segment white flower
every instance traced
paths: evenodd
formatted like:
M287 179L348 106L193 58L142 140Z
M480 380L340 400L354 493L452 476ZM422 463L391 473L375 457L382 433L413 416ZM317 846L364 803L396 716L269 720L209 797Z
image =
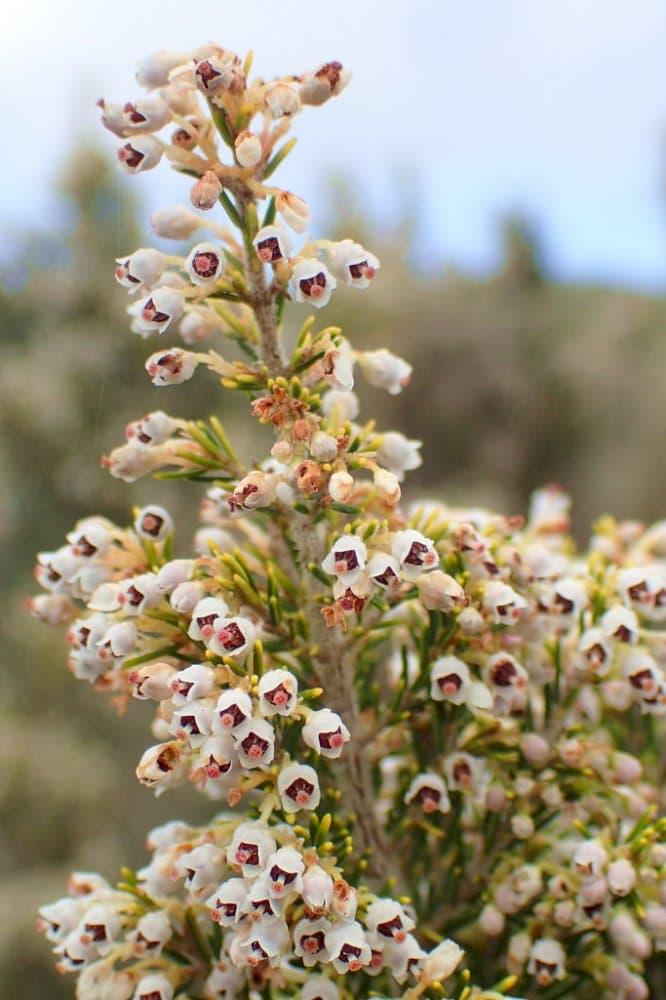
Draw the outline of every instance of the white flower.
M302 730L302 735L304 742L322 756L330 758L337 758L341 755L344 744L350 740L350 733L338 714L328 709L311 712Z
M607 638L629 643L635 643L638 636L639 623L636 614L631 610L621 605L614 605L605 612L601 619L600 627L603 633Z
M636 883L637 878L636 871L632 863L627 858L620 858L608 864L607 879L610 890L615 896L623 897L629 894L633 889Z
M527 606L527 601L509 585L500 581L490 581L485 584L483 592L483 607L486 612L492 615L495 624L515 624L523 611Z
M278 225L267 225L259 230L253 240L253 245L258 256L262 263L274 263L290 256L292 246L291 237L283 227Z
M191 281L197 286L206 287L214 283L223 274L226 264L225 258L219 247L209 241L195 245L192 249L185 262L185 269Z
M172 322L177 320L182 316L184 305L184 299L180 290L164 285L153 290L148 298L140 303L140 311L137 316L137 321L148 332L156 331L162 333L166 331Z
M339 61L332 61L321 65L317 70L304 74L300 81L299 91L301 100L304 104L317 106L322 104L332 96L339 94L349 82L350 74Z
M387 553L378 551L373 553L368 562L367 567L368 577L382 589L389 589L400 582L400 566L397 559L393 556Z
M157 139L150 135L137 135L122 144L117 150L117 160L120 167L125 173L134 174L154 168L160 161L163 149L162 145Z
M269 879L271 896L283 899L287 890L300 894L302 889L302 877L305 867L301 854L292 847L281 847L270 855L266 864L266 873Z
M309 968L318 963L324 963L330 961L330 954L326 946L326 932L331 925L325 917L313 918L305 917L296 924L293 929L294 951L295 955L302 959L305 966Z
M173 532L174 527L172 518L166 509L157 505L150 505L139 509L134 521L134 529L140 538L156 541L162 541Z
M171 112L167 103L160 97L143 97L131 102L126 102L122 108L122 120L126 130L126 134L137 133L145 133L158 131L166 125L171 119Z
M466 663L455 656L448 656L437 659L431 666L431 699L438 701L446 700L455 705L467 704L473 708L488 709L492 708L492 697L490 692L484 684L472 680Z
M160 410L149 413L139 420L126 424L125 435L128 441L145 447L150 447L161 444L168 440L179 427L179 421L173 419Z
M539 986L547 986L555 981L565 978L566 973L565 966L565 953L560 943L554 939L542 938L535 941L531 949L527 970L529 974L534 975Z
M298 691L298 682L294 674L284 669L274 669L269 671L261 677L258 687L259 701L259 709L263 715L271 717L276 714L284 716L290 715L296 706Z
M246 822L239 825L235 830L232 841L227 850L227 860L230 865L240 865L244 878L250 878L256 876L265 866L268 858L276 849L275 840L266 826L258 822Z
M286 83L282 82L278 82L267 89L264 96L265 104L271 115L275 119L282 117L289 117L297 113L300 109L300 98L297 90Z
M377 461L384 467L395 474L401 482L404 477L405 472L414 470L422 465L422 459L420 452L422 442L408 439L401 433L394 431L389 431L381 435L381 444L376 453Z
M423 961L419 977L420 982L429 984L442 981L450 976L458 966L462 960L465 952L453 941L449 939L443 941L432 950Z
M248 895L249 887L244 878L230 878L220 884L213 894L206 901L206 905L211 911L211 918L225 927L234 927L242 917L242 910Z
M583 880L597 879L607 864L608 858L606 850L598 840L594 839L581 843L575 850L573 856L573 864L576 871Z
M163 254L154 248L140 248L132 253L128 258L116 258L115 278L118 282L132 292L142 287L149 288L155 285L162 275L165 267L165 259Z
M359 244L354 242L349 238L334 244L331 251L331 268L334 274L349 286L359 288L367 288L371 280L380 266L379 260Z
M447 782L450 789L461 791L481 791L487 783L488 777L484 762L466 753L459 752L449 755L444 762L444 766Z
M333 348L327 351L322 362L324 376L329 384L337 391L349 392L353 389L354 383L353 368L354 360L346 344L341 348Z
M291 279L294 290L296 302L309 302L317 308L322 308L329 302L331 295L337 284L336 280L324 264L315 258L301 260L294 266Z
M176 706L205 697L213 688L215 684L215 674L212 668L204 664L191 664L176 672L171 681L170 686L174 693L173 702Z
M239 657L244 656L253 647L256 637L256 629L254 625L249 619L240 616L236 616L231 618L219 620L216 624L214 634L207 643L209 649L219 656L226 656Z
M192 611L192 617L190 626L188 630L188 636L194 640L206 642L210 640L214 634L216 626L220 620L226 619L229 613L229 607L222 598L206 597L199 600Z
M408 932L412 930L415 926L414 920L406 913L401 905L392 899L384 898L378 898L368 908L365 919L366 928L369 932L399 943L405 940Z
M410 382L412 367L405 360L382 348L374 351L358 352L357 358L366 379L373 386L384 389L392 395L398 394Z
M219 697L215 709L215 715L213 723L213 731L221 734L227 732L240 725L252 716L252 700L249 694L240 688L223 691Z
M188 741L192 747L200 746L211 731L213 709L207 701L194 700L180 705L173 714L170 725L170 732L181 740Z
M322 568L327 574L337 576L340 581L347 585L353 585L361 576L366 565L367 551L365 544L359 537L351 534L341 536L334 544L323 561Z
M338 987L331 979L320 976L309 976L305 984L301 993L301 1000L339 1000L340 995Z
M181 583L188 582L194 567L194 560L188 559L173 559L163 564L157 572L155 581L157 589L160 593L167 594L172 593Z
M244 167L252 167L257 165L261 160L263 153L261 139L256 135L246 129L238 134L234 142L236 156L238 163Z
M183 756L181 743L171 742L156 745L148 748L142 756L136 770L137 779L143 784L154 788L159 796L163 791L180 783L184 776L187 768L187 762Z
M315 461L324 463L331 462L336 458L338 451L338 444L336 438L324 431L318 430L312 436L309 447L312 457Z
M402 576L409 581L414 580L424 571L435 569L439 564L439 557L431 540L413 528L394 533L391 549L393 556L398 560Z
M351 920L338 924L330 925L325 937L326 947L331 956L331 961L335 970L339 974L358 971L364 966L369 965L371 958L371 950L362 927L358 922Z
M156 210L151 216L151 225L156 235L160 237L178 240L189 239L198 228L205 224L205 220L183 206L179 205L174 207Z
M317 808L320 798L320 792L317 772L310 766L293 763L282 769L278 777L278 791L284 811L290 813L304 809L313 810Z
M329 480L328 487L329 493L332 499L337 502L345 502L350 498L354 489L354 479L347 471L340 471L332 474Z
M322 411L333 426L340 426L349 421L355 420L360 410L359 400L355 393L346 391L330 390L323 395L322 402Z
M304 872L302 893L303 901L309 913L317 916L325 914L332 902L333 896L333 879L325 870L318 865L313 865Z
M197 63L194 72L194 79L197 86L205 95L215 95L230 90L234 84L235 78L234 68L231 62L218 58L216 53L211 55Z
M144 58L138 63L135 77L140 86L148 89L152 89L166 85L168 81L170 71L175 68L187 62L187 56L181 53L164 50L160 50Z
M193 375L199 362L196 354L176 348L165 351L159 351L150 356L145 363L145 367L153 382L157 386L177 385L188 381ZM153 462L153 468L159 463L159 458Z
M274 756L275 733L269 722L260 718L249 718L233 729L232 733L240 762L245 768L253 768L272 763Z
M450 809L450 803L445 782L440 776L432 772L425 772L417 775L412 781L404 798L406 804L416 800L424 812L428 814L438 811L446 814Z
M133 942L135 953L140 954L149 953L152 957L160 954L163 947L171 939L173 931L168 915L162 910L157 910L143 915L132 932L127 935L129 941Z
M287 226L298 233L303 233L307 227L309 222L309 210L305 201L292 193L287 191L283 191L277 196L276 203L276 210L282 217Z
M134 995L133 1000L173 1000L174 992L174 988L170 981L162 974L150 974L142 978L137 985Z

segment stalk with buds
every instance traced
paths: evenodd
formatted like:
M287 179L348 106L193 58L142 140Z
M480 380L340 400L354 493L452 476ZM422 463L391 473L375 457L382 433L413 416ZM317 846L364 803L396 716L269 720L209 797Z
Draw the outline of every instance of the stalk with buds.
M659 748L666 711L666 527L601 520L586 552L577 552L568 534L568 499L554 487L536 493L527 520L431 502L405 507L400 494L406 473L420 465L419 442L360 420L355 377L395 395L409 385L411 366L387 350L365 350L316 318L338 288L367 289L381 268L377 257L353 240L311 239L306 202L272 179L295 142L287 137L295 114L339 95L350 77L338 62L272 82L250 77L252 63L212 44L192 53L160 52L141 63L136 77L149 96L122 104L101 103L103 123L119 138L118 163L127 174L150 170L164 157L190 182L190 207L161 210L152 218L156 235L193 244L181 255L143 247L117 258L115 276L131 295L130 329L146 339L178 334L183 344L156 348L145 364L155 386L179 385L206 367L226 391L246 395L252 419L273 429L270 455L248 467L217 416L189 422L156 409L126 427L126 440L102 460L112 475L130 482L149 474L206 484L200 527L189 550L181 545L170 513L157 503L136 510L127 528L96 515L77 523L62 547L39 554L35 576L45 592L29 601L36 617L67 626L70 670L122 706L132 697L154 703L151 743L137 764L137 779L158 794L189 781L215 804L215 816L202 828L177 819L149 832L150 861L115 885L90 872L73 874L65 897L40 909L39 926L53 943L59 972L77 972L79 1000L146 1000L302 997L306 1000L377 996L481 998L646 998L666 945L666 833ZM285 328L286 302L306 306L299 330Z

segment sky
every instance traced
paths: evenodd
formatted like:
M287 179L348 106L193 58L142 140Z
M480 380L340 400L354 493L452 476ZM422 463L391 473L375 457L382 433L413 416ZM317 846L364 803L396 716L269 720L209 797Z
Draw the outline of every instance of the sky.
M352 82L342 95L319 109L307 109L294 123L299 145L280 172L283 184L310 202L314 227L328 215L323 177L344 171L378 225L390 228L406 203L417 207L420 223L419 259L436 268L445 263L480 273L495 267L499 255L498 219L517 210L538 224L550 273L563 280L610 282L659 291L666 287L666 3L662 0L468 0L338 0L327 4L290 0L220 0L200 4L170 0L115 0L104 5L81 0L17 0L4 10L0 42L0 107L6 143L0 163L0 258L11 256L11 235L26 224L57 226L60 218L51 183L80 136L93 135L114 155L115 140L98 126L97 98L126 101L139 94L133 77L136 61L160 47L185 51L210 40L241 53L254 49L256 70L264 76L303 71L336 58L352 71ZM188 198L182 181L163 167L127 181L150 209Z

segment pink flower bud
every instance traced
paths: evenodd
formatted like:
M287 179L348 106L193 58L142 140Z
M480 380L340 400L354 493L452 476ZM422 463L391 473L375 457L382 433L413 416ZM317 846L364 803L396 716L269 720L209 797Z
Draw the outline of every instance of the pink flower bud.
M208 169L193 186L190 193L190 199L193 206L200 210L206 211L214 208L217 203L222 190L222 185L214 171Z
M260 138L249 131L246 130L239 133L234 143L236 156L238 163L244 167L254 167L261 161L263 153L262 144Z
M309 210L304 200L292 193L287 191L282 191L278 196L276 200L276 208L286 224L297 233L303 233L309 224Z
M178 240L189 239L197 229L204 224L203 220L183 206L176 206L172 208L160 209L153 213L151 217L151 225L156 235L160 237Z

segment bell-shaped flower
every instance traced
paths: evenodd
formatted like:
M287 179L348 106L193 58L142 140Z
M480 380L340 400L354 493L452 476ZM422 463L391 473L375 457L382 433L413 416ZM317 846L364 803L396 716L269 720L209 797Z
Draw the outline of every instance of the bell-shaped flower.
M421 573L439 567L439 557L432 541L415 529L408 529L394 533L391 547L393 556L398 560L402 577L410 581L415 580Z
M162 157L163 147L159 140L148 134L143 135L139 134L133 137L120 145L117 152L117 160L120 167L125 173L134 174L148 170L156 167Z
M295 265L292 272L291 280L294 290L295 302L307 302L318 308L324 307L330 300L331 295L337 284L336 279L322 262L315 258L300 259Z
M349 82L350 74L339 61L332 61L321 65L314 71L305 73L300 79L299 92L302 103L308 105L319 106L331 97L340 93Z
M213 637L216 627L220 621L227 619L229 612L228 604L221 598L208 596L198 601L193 610L191 622L188 632L188 636L196 641L207 643Z
M249 718L232 730L238 756L241 765L246 768L260 767L273 763L275 748L275 733L270 723L263 718Z
M535 941L531 949L527 969L527 973L535 977L537 984L541 987L549 986L556 980L564 979L566 975L565 952L561 945L557 940L549 938L541 938Z
M360 924L353 920L335 924L329 924L325 937L326 948L331 956L331 961L335 970L339 974L358 971L371 962L371 950L364 931Z
M358 288L367 288L380 266L379 260L371 253L367 251L359 244L349 239L334 243L330 253L331 268L334 274L348 286Z
M121 929L121 921L118 912L108 905L99 903L92 906L87 910L79 926L80 940L83 946L93 945L99 955L105 955L109 952L120 935Z
M605 612L601 619L600 626L603 633L608 639L613 639L626 643L633 644L637 641L639 628L638 618L632 610L621 605L614 605Z
M299 94L295 88L284 82L279 81L268 88L265 93L264 100L267 108L272 118L277 119L283 117L290 117L299 112L301 106Z
M298 694L298 682L294 674L284 669L274 669L261 676L258 687L259 701L259 709L262 715L269 717L278 714L284 716L290 715L296 706Z
M281 847L270 855L267 861L266 872L270 881L270 892L273 897L283 900L289 892L301 893L303 884L302 877L305 867L301 853L292 847Z
M253 240L253 245L258 256L262 263L275 263L289 257L292 249L292 241L288 232L281 226L273 224L262 227L257 233Z
M240 949L244 956L246 964L252 968L266 961L273 967L277 967L289 946L290 939L288 927L281 919L271 918L252 922L246 937L240 941Z
M204 242L194 246L185 262L185 269L192 283L201 287L206 287L212 284L223 274L227 263L220 247L210 242Z
M373 386L387 391L392 395L399 394L411 379L412 367L403 359L382 348L374 351L358 352L357 358L365 378Z
M201 898L208 895L219 882L225 865L225 852L211 843L202 843L191 850L178 856L174 863L174 874L180 878L184 878L187 891L196 897Z
M297 957L301 958L307 969L317 964L330 961L331 956L326 946L326 932L331 926L329 921L324 917L313 919L306 917L297 922L293 929L294 953Z
M155 973L144 976L139 982L133 995L132 1000L173 1000L174 994L174 987L168 978L160 973Z
M419 981L423 984L431 984L445 980L457 969L464 955L464 951L452 940L446 939L430 951L422 962L419 975Z
M132 253L129 257L116 259L115 277L118 282L132 292L142 288L151 288L158 282L164 271L166 263L164 255L159 251L153 248L140 248Z
M438 659L431 665L431 699L438 701L447 701L455 705L467 704L470 708L491 709L493 701L492 695L485 685L472 679L466 663L455 656L446 656Z
M158 505L150 505L139 509L134 521L134 529L140 538L155 541L162 541L174 531L173 519L166 509Z
M179 706L203 697L211 692L215 684L215 674L213 669L205 664L191 664L185 668L176 672L171 681L170 686L173 693L173 704Z
M318 777L316 771L310 766L293 763L288 765L279 772L277 786L283 810L288 813L296 812L303 809L312 810L316 809L320 800L320 793Z
M186 701L175 709L169 727L171 734L184 741L188 741L192 747L199 747L211 732L213 708L207 701L199 700Z
M424 772L417 775L412 781L405 795L404 801L408 803L416 801L427 815L438 811L445 814L450 811L451 806L447 791L446 784L442 777L433 772Z
M187 771L187 760L183 753L183 748L181 742L166 742L147 748L140 760L136 770L136 775L140 783L155 789L156 795L160 795L170 787L174 787L182 781Z
M215 707L213 725L213 732L221 734L229 733L237 727L251 718L253 709L252 699L248 693L240 688L234 688L220 693Z
M166 351L159 351L150 356L145 363L145 367L154 385L159 386L164 386L181 384L189 380L193 375L199 363L197 355L192 352L182 350L178 348L173 348Z
M305 201L293 193L287 191L283 191L276 197L276 210L281 215L283 220L289 228L298 233L303 233L309 224L309 210Z
M169 941L173 935L173 930L167 913L163 910L156 910L144 914L139 920L135 927L127 936L128 941L132 942L134 953L138 955L144 955L157 956L161 954L163 948Z
M341 536L334 544L321 564L323 569L327 574L337 576L342 583L350 585L358 580L366 566L367 550L363 541L357 536L349 534Z
M330 907L333 896L333 878L320 865L311 865L303 874L302 896L308 915L312 917L324 915Z
M256 627L249 619L239 616L228 618L217 621L213 635L207 643L208 648L218 656L230 656L238 658L247 654L253 647L256 637Z
M349 741L350 735L349 731L338 714L328 709L311 712L302 730L302 736L305 743L323 757L335 759L341 755L344 744Z
M305 983L301 992L301 1000L340 1000L340 995L338 987L333 980L319 976L308 976L307 982Z
M241 920L250 885L243 878L230 878L220 884L210 897L205 902L210 911L211 919L225 927L233 927Z
M266 864L269 856L276 850L276 843L268 828L260 822L244 822L239 825L234 832L231 844L227 849L227 860L230 865L240 865L244 878L251 878L259 874Z
M422 442L408 439L401 433L394 431L390 431L381 434L381 444L376 453L378 463L392 472L402 481L406 472L411 471L421 466L422 460L420 453Z

